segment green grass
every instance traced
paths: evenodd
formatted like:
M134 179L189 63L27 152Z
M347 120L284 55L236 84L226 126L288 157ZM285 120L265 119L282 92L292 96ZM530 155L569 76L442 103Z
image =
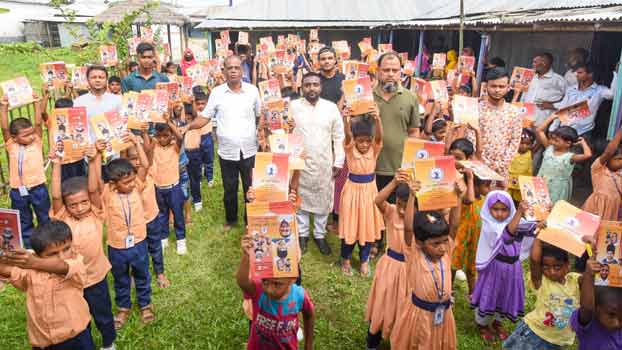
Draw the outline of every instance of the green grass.
M125 328L119 332L117 346L119 350L154 349L243 349L248 333L248 322L242 311L242 294L235 282L234 275L238 265L240 253L239 242L242 231L238 228L224 235L221 231L224 215L219 167L215 164L216 185L210 189L204 186L203 197L204 209L199 213L193 213L193 223L188 232L189 255L182 257L176 256L173 245L165 251L165 265L167 274L172 283L170 289L160 290L153 283L153 300L158 321L148 326L141 326L136 309ZM356 276L351 278L342 276L337 265L339 241L332 233L329 238L334 254L329 257L321 256L313 242L309 247L309 251L302 259L303 285L309 292L316 306L315 349L327 350L338 349L364 349L367 326L364 320L364 312L371 280ZM0 319L1 349L29 349L26 332L25 295L8 286L0 295ZM53 50L44 55L21 55L10 57L0 57L0 80L11 78L21 73L29 77L33 83L41 83L37 69L38 63L55 59L71 61L71 53L65 50ZM488 347L479 338L473 319L473 312L465 301L466 285L460 282L455 289L457 300L454 311L458 335L458 348L462 350L480 350ZM0 200L0 207L9 207L8 198L5 194ZM528 291L528 310L532 307L533 295ZM98 332L94 331L96 342L102 344ZM6 170L6 161L2 159L3 165ZM492 349L501 348L497 343ZM108 279L112 286L112 275Z

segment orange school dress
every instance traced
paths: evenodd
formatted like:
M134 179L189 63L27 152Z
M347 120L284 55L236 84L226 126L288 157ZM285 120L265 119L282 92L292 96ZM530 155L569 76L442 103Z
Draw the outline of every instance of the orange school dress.
M339 237L344 240L346 244L351 245L358 242L362 246L380 239L384 224L382 214L376 206L374 201L378 192L374 177L370 182L362 183L353 182L349 177L343 188L341 195L340 204ZM350 172L350 177L358 175L373 175L375 172L376 160L383 145L376 146L375 143L366 154L361 154L351 141L350 145L345 145L345 153Z
M618 221L622 220L622 171L613 172L600 162L600 158L597 158L592 165L591 169L591 173L593 188L593 192L588 198L584 204L582 209L589 212L600 216L602 220L614 221Z
M392 204L387 204L384 217L386 222L387 238L387 253L382 256L376 266L376 271L369 295L365 317L366 321L370 323L369 331L373 334L377 334L380 330L384 339L389 339L399 312L403 309L403 305L409 294L407 279L406 266L403 253L406 247L404 240L404 224L403 219L399 217L397 207Z
M439 302L437 291L430 269L423 252L413 240L411 247L405 249L409 294L398 317L390 338L392 350L456 350L456 330L452 307L445 311L442 324L434 326L434 313L420 308L412 303L410 294L414 293L419 299L429 302ZM443 301L449 298L452 290L451 275L451 257L454 246L454 241L450 238L448 253L443 256L442 261L444 274ZM437 262L432 265L437 283L441 289L441 277L440 264Z

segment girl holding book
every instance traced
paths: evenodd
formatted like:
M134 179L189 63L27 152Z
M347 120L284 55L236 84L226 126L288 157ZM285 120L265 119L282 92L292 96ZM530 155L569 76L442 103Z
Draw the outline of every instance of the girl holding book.
M384 225L382 214L374 203L378 191L374 181L375 177L376 160L382 148L383 142L383 132L377 105L369 109L369 116L357 117L354 122L348 109L345 113L345 145L346 161L349 166L350 173L342 191L340 202L339 236L342 241L341 249L342 271L345 275L352 276L351 257L354 247L358 242L361 267L361 273L364 277L370 275L368 264L369 254L373 243L380 238ZM372 119L375 124L375 136L372 138Z

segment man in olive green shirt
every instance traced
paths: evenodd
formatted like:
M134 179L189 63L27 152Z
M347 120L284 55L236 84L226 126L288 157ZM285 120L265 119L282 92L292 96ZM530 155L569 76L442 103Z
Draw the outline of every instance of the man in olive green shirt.
M400 85L401 71L400 59L394 51L381 55L378 61L378 68L377 72L378 84L374 91L374 99L378 106L384 134L383 143L383 148L377 160L376 171L376 183L379 191L387 185L393 178L396 171L401 165L404 144L407 137L419 137L420 119L418 100L415 95ZM394 193L388 201L395 203Z

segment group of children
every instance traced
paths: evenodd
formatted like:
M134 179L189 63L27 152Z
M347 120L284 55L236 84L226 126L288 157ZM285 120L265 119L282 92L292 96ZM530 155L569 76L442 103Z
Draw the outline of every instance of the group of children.
M9 122L8 100L4 96L0 102L0 121L8 155L11 207L19 211L24 249L5 252L0 257L0 278L26 292L29 340L34 349L94 349L90 328L91 315L102 337L103 350L115 349L116 332L124 327L131 313L132 305L131 295L133 286L141 320L145 325L155 320L151 286L150 259L158 288L166 288L171 285L164 272L163 248L168 245L169 217L173 217L178 255L187 254L186 236L187 204L191 192L196 212L202 209L201 184L204 165L211 187L213 179L212 159L206 159L204 145L212 146L210 123L204 129L186 130L185 126L203 110L207 103L207 95L198 89L191 104L174 103L164 115L166 122L155 124L154 128L128 132L122 141L129 146L114 159L110 159L103 165L103 155L107 148L106 140L98 140L87 148L84 155L89 171L78 171L82 176L73 176L66 168L75 166L63 163L63 153L50 141L48 158L43 156L43 102L35 95L34 122L26 118L15 118ZM107 275L110 270L113 277L117 313L113 315ZM46 158L52 164L51 181L51 202L46 179ZM74 105L69 97L56 100L55 108L69 108ZM105 236L107 255L102 244ZM38 226L35 230L33 210Z

